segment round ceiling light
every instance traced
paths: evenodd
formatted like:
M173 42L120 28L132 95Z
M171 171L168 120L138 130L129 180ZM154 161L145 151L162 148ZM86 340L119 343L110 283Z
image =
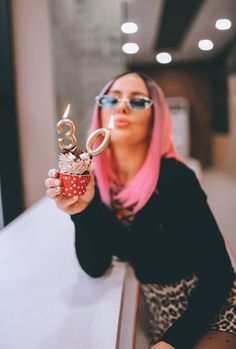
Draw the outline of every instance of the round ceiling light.
M213 49L214 45L212 41L208 39L203 39L205 40L201 40L198 42L198 46L201 50L205 51L208 51Z
M136 23L132 22L125 22L127 23L123 23L121 27L121 31L126 34L132 34L137 32L138 31L138 27Z
M127 43L123 45L122 48L123 52L125 52L127 54L134 54L138 52L139 50L139 46L135 43Z
M215 24L215 27L219 30L229 30L231 28L232 24L230 20L228 19L218 19Z
M156 57L157 62L158 62L162 64L167 64L171 62L172 60L172 56L167 52L162 52L156 55Z

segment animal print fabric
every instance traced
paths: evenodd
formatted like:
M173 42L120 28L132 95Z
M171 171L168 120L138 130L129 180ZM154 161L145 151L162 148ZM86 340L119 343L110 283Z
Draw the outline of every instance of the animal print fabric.
M193 290L197 285L198 281L198 277L194 274L190 276L182 279L178 282L170 285L152 284L141 284L141 291L145 298L149 314L149 328L150 346L157 342L159 339L167 330L182 314L187 308L190 297ZM234 285L231 289L227 300L214 320L212 324L210 324L209 329L214 329L236 334L236 280L235 278Z
M147 306L149 314L149 324L150 346L157 342L158 340L167 330L182 314L187 308L190 297L193 290L197 285L198 281L198 277L194 274L193 274L173 284L164 285L160 284L141 284L141 292L143 293ZM236 334L236 276L235 278L234 284L224 305L220 310L214 321L210 326L209 329L218 330ZM128 234L131 227L134 216L132 207L124 209L118 200L114 200L113 195L114 192L111 189L112 207L116 213L117 217L126 228Z

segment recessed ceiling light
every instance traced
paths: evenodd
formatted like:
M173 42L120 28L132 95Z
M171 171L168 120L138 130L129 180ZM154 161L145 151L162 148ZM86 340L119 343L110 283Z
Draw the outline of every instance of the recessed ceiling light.
M123 23L121 27L121 30L123 33L130 34L134 33L138 31L138 27L136 23L132 22L125 22L127 23Z
M219 30L226 30L230 29L232 24L230 20L228 19L218 19L215 24L215 27Z
M134 54L138 52L139 50L139 46L135 43L127 43L122 46L122 50L127 54Z
M163 64L167 64L171 62L172 61L172 57L169 53L165 52L162 52L156 55L156 59L159 63Z
M201 40L198 42L198 46L201 50L208 51L213 49L214 45L212 41L208 39L203 39L205 40Z

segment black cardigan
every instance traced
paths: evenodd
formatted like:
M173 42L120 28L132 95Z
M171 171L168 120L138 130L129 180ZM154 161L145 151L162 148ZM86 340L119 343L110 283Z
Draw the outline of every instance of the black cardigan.
M169 328L161 339L178 349L191 348L202 335L222 305L233 283L234 273L224 242L216 222L208 205L206 195L201 188L194 172L182 163L173 159L162 158L160 173L157 190L151 197L145 206L136 215L132 224L132 231L127 231L116 217L114 212L102 203L97 186L94 198L86 210L71 217L75 225L75 247L78 260L85 272L93 277L102 276L111 265L112 256L116 255L121 259L128 262L133 266L137 279L142 283L158 283L165 284L177 282L181 278L195 273L199 278L198 286L194 289L187 309L175 323Z

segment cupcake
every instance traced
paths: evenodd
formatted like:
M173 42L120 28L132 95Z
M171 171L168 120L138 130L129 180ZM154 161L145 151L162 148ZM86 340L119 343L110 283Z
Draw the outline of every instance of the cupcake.
M84 152L80 149L72 151L67 150L63 150L59 156L59 160L58 165L60 170L59 173L59 177L61 181L62 187L62 194L69 197L76 196L81 196L85 194L87 185L88 185L90 179L91 161L91 157L88 153Z

